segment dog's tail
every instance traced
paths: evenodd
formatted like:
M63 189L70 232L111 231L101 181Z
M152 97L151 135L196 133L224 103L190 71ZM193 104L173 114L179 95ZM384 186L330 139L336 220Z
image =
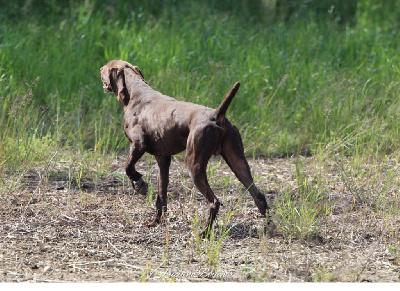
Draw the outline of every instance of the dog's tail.
M240 82L236 82L230 91L229 91L224 100L216 110L216 117L217 123L221 125L222 124L224 123L225 117L226 112L233 98L237 92L239 88L241 83Z

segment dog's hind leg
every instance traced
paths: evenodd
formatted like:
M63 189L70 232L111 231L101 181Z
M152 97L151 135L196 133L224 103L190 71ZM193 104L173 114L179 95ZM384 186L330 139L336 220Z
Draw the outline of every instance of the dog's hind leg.
M210 210L207 227L202 233L202 237L208 237L210 233L213 223L218 213L221 204L210 187L207 178L206 172L207 164L210 158L215 151L219 139L218 137L221 133L220 129L215 126L208 126L192 131L189 135L187 143L186 164L189 170L195 185L198 189L205 197L210 204Z
M272 235L276 228L269 214L269 208L265 197L255 185L251 173L250 168L244 154L243 144L238 129L234 125L227 123L225 128L226 132L223 142L221 155L239 180L246 188L250 193L256 204L261 214L267 218L268 233Z
M157 162L159 167L158 184L158 193L156 203L156 213L153 220L148 223L146 226L151 227L155 226L160 223L161 218L162 214L167 211L167 189L169 181L169 169L171 161L171 156L155 156Z

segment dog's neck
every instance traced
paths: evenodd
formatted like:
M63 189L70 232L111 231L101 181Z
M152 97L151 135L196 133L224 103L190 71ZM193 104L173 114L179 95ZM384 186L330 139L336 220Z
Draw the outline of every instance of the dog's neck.
M141 77L135 74L133 74L129 76L130 77L125 76L125 84L128 96L123 100L122 100L124 104L124 110L126 111L130 103L135 102L142 98L143 95L147 95L147 93L153 93L154 91Z

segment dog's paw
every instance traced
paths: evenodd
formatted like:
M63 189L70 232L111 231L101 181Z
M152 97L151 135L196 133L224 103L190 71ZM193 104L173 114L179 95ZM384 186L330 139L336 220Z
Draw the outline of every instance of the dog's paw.
M156 219L152 219L154 220L150 220L149 222L145 223L145 226L149 228L152 227L156 227L159 223L160 222Z
M135 192L141 195L146 196L148 191L148 184L142 179L139 180L132 183L134 188Z

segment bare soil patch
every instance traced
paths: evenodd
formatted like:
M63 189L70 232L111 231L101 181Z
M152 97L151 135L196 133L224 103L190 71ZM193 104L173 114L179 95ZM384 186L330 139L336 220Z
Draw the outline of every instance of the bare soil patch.
M134 194L124 175L123 166L124 158L116 158L108 171L95 180L84 177L74 180L62 166L53 168L45 173L34 169L24 176L18 191L0 195L0 282L129 282L146 281L153 282L176 281L180 282L229 281L300 282L309 281L360 281L385 282L400 281L400 268L399 221L383 215L367 202L359 205L354 203L354 196L338 176L334 167L323 172L330 180L328 197L331 211L320 221L315 235L303 240L290 236L281 227L274 238L265 237L263 233L264 222L249 194L243 190L227 166L218 160L211 161L210 172L210 183L223 204L215 231L215 239L211 241L199 240L198 234L204 226L208 213L208 206L191 182L183 163L175 159L171 166L168 213L159 227L149 229L143 225L154 215L154 200ZM256 177L256 183L266 194L274 212L273 204L282 192L296 189L295 161L290 159L260 159L249 161ZM138 165L139 172L148 173L149 184L156 187L157 169L154 163L145 160ZM230 229L225 238L224 231Z

